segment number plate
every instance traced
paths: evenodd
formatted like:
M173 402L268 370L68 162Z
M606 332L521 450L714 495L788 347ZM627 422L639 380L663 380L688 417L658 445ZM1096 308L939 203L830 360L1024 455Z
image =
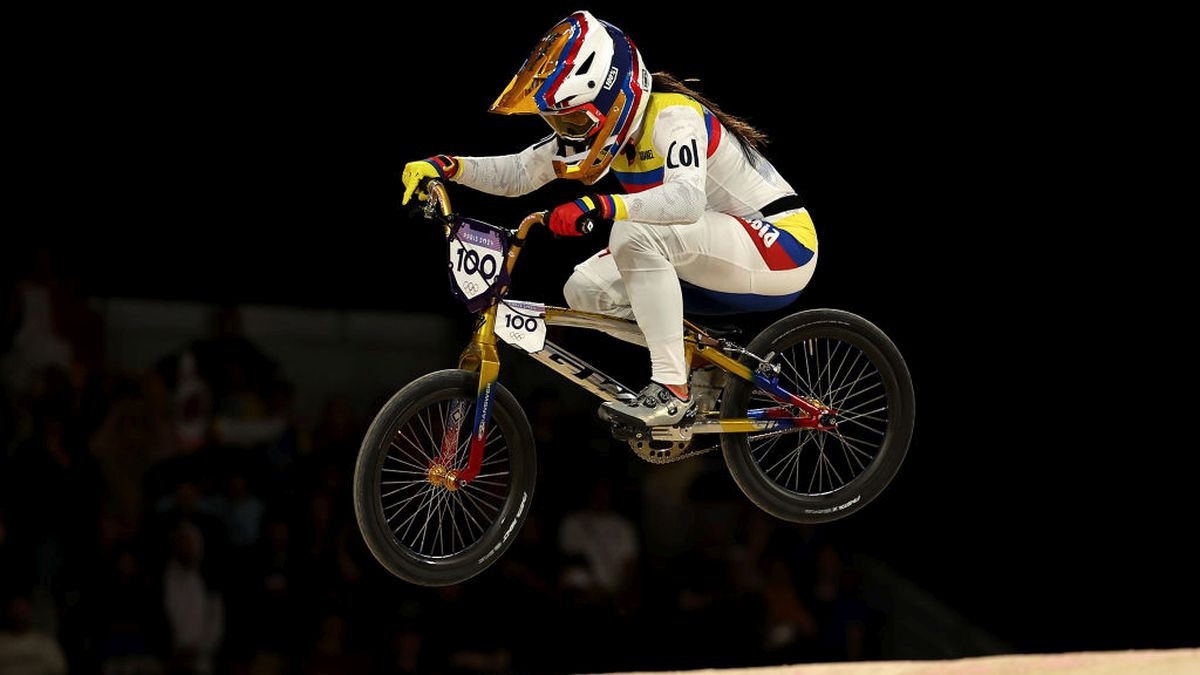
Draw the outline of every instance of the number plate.
M460 227L449 248L449 265L455 282L467 300L475 299L487 292L495 281L504 259L504 246L498 233L491 230L480 230L470 227Z
M546 335L545 314L545 305L540 303L520 301L504 300L497 309L494 333L509 344L531 353L541 351L544 347Z

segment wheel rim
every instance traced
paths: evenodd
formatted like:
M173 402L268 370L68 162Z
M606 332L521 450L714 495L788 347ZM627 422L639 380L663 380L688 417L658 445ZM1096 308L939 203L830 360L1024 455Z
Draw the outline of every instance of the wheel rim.
M449 472L460 473L467 468L475 405L474 399L456 398L437 401L396 422L387 435L388 443L377 477L379 492L378 504L385 525L391 533L394 543L408 554L427 561L436 561L459 556L479 542L501 517L513 485L511 456L502 430L493 416L486 432L483 461L478 475L469 483L453 489L431 475ZM458 441L451 460L439 465L443 439L455 404L465 406L465 413L458 424ZM440 466L445 472L430 472Z
M799 431L779 431L748 435L749 456L760 472L780 489L805 497L819 497L842 490L868 473L887 440L895 391L879 366L882 356L875 350L850 337L830 334L807 337L775 352L770 361L781 366L779 382L782 387L802 397L813 399L837 411L831 430L803 429ZM772 407L780 404L756 389L750 393L749 407Z

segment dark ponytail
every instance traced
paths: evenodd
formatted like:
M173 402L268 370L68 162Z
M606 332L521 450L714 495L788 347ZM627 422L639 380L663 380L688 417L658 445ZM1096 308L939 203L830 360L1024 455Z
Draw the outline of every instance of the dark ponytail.
M669 72L657 72L652 74L652 93L674 93L683 94L693 98L707 108L736 139L748 157L752 156L752 151L761 152L769 140L766 135L744 120L723 111L705 96L690 87ZM690 79L687 81L699 81Z

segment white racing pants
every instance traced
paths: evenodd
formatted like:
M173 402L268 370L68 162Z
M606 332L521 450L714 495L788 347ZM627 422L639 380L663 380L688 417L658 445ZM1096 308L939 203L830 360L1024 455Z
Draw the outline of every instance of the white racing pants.
M679 385L688 383L682 324L685 305L690 312L713 315L779 309L791 303L810 280L817 260L817 243L812 221L803 207L752 221L709 210L696 223L668 225L621 221L614 222L608 247L576 266L563 291L571 308L635 319L645 337L651 356L652 379L662 384Z

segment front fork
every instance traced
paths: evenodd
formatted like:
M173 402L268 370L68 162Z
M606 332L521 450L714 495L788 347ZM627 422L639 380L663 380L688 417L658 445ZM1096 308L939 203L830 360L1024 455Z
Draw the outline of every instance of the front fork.
M487 430L491 417L494 398L494 387L500 369L494 327L497 305L486 310L471 342L460 356L459 368L479 372L479 378L474 419L472 424L468 464L461 472L454 469L454 460L458 449L461 423L465 417L469 403L457 398L451 407L443 437L440 455L429 469L429 481L455 491L478 476L483 462L483 453L487 438Z

